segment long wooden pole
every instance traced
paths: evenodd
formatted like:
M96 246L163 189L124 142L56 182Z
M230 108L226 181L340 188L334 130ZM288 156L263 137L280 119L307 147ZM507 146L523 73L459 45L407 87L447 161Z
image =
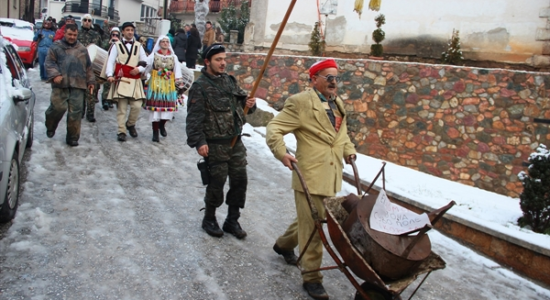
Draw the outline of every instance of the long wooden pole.
M267 67L270 59L276 47L288 20L292 11L297 0L292 0L290 4L278 31L273 41L269 51L260 71L260 73L258 77L254 83L253 88L249 96L253 98L259 86L260 82ZM234 137L231 143L231 147L233 147L237 141L237 137ZM244 109L245 116L249 110L247 105Z

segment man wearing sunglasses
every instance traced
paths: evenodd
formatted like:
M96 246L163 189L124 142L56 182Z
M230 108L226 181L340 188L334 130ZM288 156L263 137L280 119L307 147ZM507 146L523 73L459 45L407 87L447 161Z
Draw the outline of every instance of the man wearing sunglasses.
M81 29L78 35L78 41L83 44L84 47L88 47L90 44L94 44L100 47L101 45L101 37L99 33L93 29L92 24L92 18L90 14L85 14L82 18L82 22ZM87 93L84 107L83 118L85 114L87 120L90 122L96 122L95 115L95 105L97 97L97 91L99 90L99 86L97 84L94 90L96 94Z
M202 227L210 236L221 237L226 232L232 234L239 239L245 238L247 234L241 227L238 221L240 214L239 210L245 206L247 184L246 157L246 149L241 140L242 128L245 122L244 107L250 108L250 113L255 111L255 98L248 97L246 92L238 86L235 78L225 73L226 61L225 48L220 44L214 44L205 49L205 66L201 71L201 75L193 84L189 92L186 126L188 145L196 150L205 160L208 165L210 175L204 199L205 203L205 213L202 223ZM224 203L224 184L229 176L229 190L226 195L226 203L228 207L228 212L222 231L217 222L215 214L217 208ZM233 140L237 142L231 146Z
M347 164L355 157L355 148L347 133L346 114L343 101L336 95L337 85L340 80L337 63L332 58L314 64L310 67L309 75L313 88L290 97L286 101L283 109L266 127L266 142L276 158L282 161L283 165L293 170L291 162L296 163L300 169L310 192L313 204L317 209L321 219L325 219L325 211L322 200L326 197L334 196L341 189L343 162L344 158ZM292 172L292 187L294 191L297 217L284 234L277 239L273 248L276 253L283 256L288 264L296 264L298 260L293 250L297 245L302 253L305 246L315 227L305 193L297 175ZM315 233L300 262L304 271L311 271L319 269L322 261L323 246L319 234ZM322 274L317 271L303 274L303 286L310 296L316 299L329 299L322 283ZM296 158L288 153L283 137L293 131L297 141Z

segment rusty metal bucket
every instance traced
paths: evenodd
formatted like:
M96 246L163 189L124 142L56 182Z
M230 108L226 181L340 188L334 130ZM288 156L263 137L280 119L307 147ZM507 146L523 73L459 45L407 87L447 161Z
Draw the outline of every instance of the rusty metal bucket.
M377 197L376 195L367 195L357 202L358 198L351 194L343 204L347 211L351 210L349 217L346 219L342 226L352 243L362 255L365 260L382 278L395 280L414 273L418 267L431 253L431 243L426 232L432 228L429 225L419 230L418 235L393 235L371 229L368 221ZM439 220L443 214L455 204L454 201L445 206L428 214L432 224Z

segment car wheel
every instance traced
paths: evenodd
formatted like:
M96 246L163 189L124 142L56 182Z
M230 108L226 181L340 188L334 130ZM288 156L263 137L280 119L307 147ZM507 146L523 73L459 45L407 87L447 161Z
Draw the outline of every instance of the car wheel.
M10 168L7 180L7 186L6 193L3 204L0 208L0 222L5 223L13 219L15 215L18 206L19 192L19 182L20 178L19 169L19 164L17 158L18 154L15 152L10 163Z
M29 130L28 132L26 144L26 148L31 148L33 144L33 135L34 129L33 131L34 125L34 116L32 113L30 117L31 118L29 126Z

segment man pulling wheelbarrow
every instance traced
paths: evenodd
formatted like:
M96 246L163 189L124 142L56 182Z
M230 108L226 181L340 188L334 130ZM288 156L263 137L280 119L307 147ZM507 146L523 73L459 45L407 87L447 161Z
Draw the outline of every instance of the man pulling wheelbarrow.
M291 170L293 170L291 163L296 163L300 169L309 189L313 203L317 209L321 219L325 219L325 210L322 200L326 197L331 197L341 190L343 159L349 164L351 159L355 159L355 148L347 133L346 116L343 101L336 94L339 78L337 64L332 58L315 63L309 70L309 77L313 88L292 96L286 100L283 110L267 125L266 142L276 158ZM297 175L293 172L292 179L296 206L297 216L284 234L277 239L273 248L276 253L283 256L287 264L297 264L297 258L293 251L297 245L302 253L315 225L303 188ZM301 260L301 266L304 271L319 269L322 261L323 245L320 236L316 232ZM322 283L321 271L303 273L303 287L313 299L329 299ZM283 136L291 132L296 136L297 144L296 158L287 152Z

